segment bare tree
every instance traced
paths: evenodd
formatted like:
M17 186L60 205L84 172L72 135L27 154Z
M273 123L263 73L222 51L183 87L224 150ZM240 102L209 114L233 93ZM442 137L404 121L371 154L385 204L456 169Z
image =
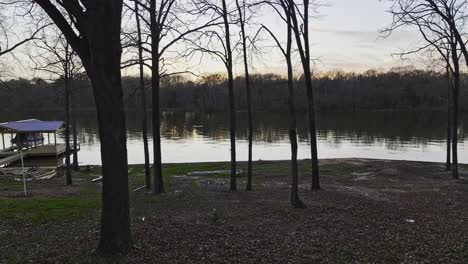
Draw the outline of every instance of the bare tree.
M10 39L13 38L11 32L11 28L7 24L5 17L0 13L0 56L7 55L5 54L11 53L16 49L20 47L24 44L30 41L40 39L40 32L45 28L51 24L45 24L41 21L36 21L35 28L29 29L29 33L23 33L28 36L23 37L15 36L16 42ZM0 7L2 7L3 3L0 3Z
M101 148L102 170L103 176L102 199L101 237L98 249L103 252L114 252L127 249L131 244L131 239L129 211L128 174L126 139L126 127L120 69L121 53L120 35L122 8L122 0L107 0L85 1L72 0L66 1L44 0L34 0L45 12L62 32L68 42L79 56L92 83L97 110Z
M290 11L291 6L286 3L287 0L278 0L272 1L264 2L274 9L280 19L284 21L287 27L287 34L286 47L283 46L276 35L266 26L262 25L262 29L266 30L271 36L283 55L285 59L287 67L287 74L288 78L287 82L288 90L289 122L289 135L291 146L291 192L290 199L291 205L295 208L306 208L305 204L300 199L298 193L299 177L299 173L297 157L298 148L297 135L297 122L295 102L295 97L292 60L292 32L291 9Z
M148 140L147 115L146 96L144 80L144 63L143 52L142 33L141 28L139 8L139 4L137 0L134 0L134 10L136 22L137 36L138 59L139 63L139 84L141 108L142 124L142 129L144 149L144 153L145 165L144 164L145 172L145 182L147 190L151 189L150 169L149 156Z
M466 48L467 38L466 32L463 32L467 17L466 11L468 7L468 1L462 0L415 0L411 2L406 2L406 6L412 8L412 12L419 12L418 17L431 17L438 16L449 28L452 33L455 40L458 44L461 53L464 57L466 66L468 66L468 49ZM404 3L403 0L398 0Z
M288 5L287 9L288 9L291 15L292 29L294 33L298 50L301 60L307 94L308 112L308 119L312 168L312 179L311 190L320 190L320 181L317 149L316 120L314 96L312 84L312 78L311 63L312 59L310 54L309 33L309 14L311 6L310 4L310 0L302 0L302 11L301 9L301 5L296 4L294 0L288 0L287 3L283 3L283 5Z
M152 101L152 117L153 127L154 179L153 194L159 194L164 192L164 184L162 172L161 138L160 129L160 93L161 79L175 74L191 73L187 70L168 72L168 62L170 59L168 53L176 53L177 48L179 43L187 40L190 35L198 33L202 29L218 24L217 18L205 20L201 18L204 10L198 10L192 6L192 0L183 1L169 0L154 0L140 1L136 0L139 7L143 8L143 11L139 16L146 26L148 30L147 35L151 41L141 41L141 50L150 54L151 65L143 64L151 69ZM135 8L128 5L127 7L135 12ZM174 60L182 59L178 54ZM141 57L138 61L147 61ZM131 61L126 64L131 65L135 63ZM149 18L145 15L142 13L149 14Z
M236 139L236 113L234 93L233 53L231 38L231 25L236 23L233 13L235 12L230 8L225 0L218 1L206 0L194 0L198 9L203 11L207 16L211 16L216 21L220 18L222 25L215 23L218 27L209 29L204 31L202 36L189 42L194 46L188 51L189 56L196 52L201 52L212 56L220 60L225 66L227 75L228 103L230 138L230 152L231 156L230 173L230 191L237 191Z
M450 65L449 63L446 63L446 67L447 91L447 114L446 143L446 169L447 171L451 171L451 145L452 139L451 141L452 133L452 103L451 92L453 89L451 78ZM451 57L450 56L449 51L447 54L447 58Z
M466 1L446 0L396 0L390 11L393 16L393 21L390 27L384 31L388 34L401 27L410 26L417 28L426 44L411 51L402 53L402 55L412 54L418 52L426 50L432 50L438 54L446 63L447 67L447 77L449 81L449 98L451 98L452 114L452 118L448 117L448 133L451 128L451 137L447 136L447 142L452 142L452 177L456 179L459 177L458 168L458 152L457 148L458 142L459 104L460 76L460 56L465 54L465 42L461 39L460 28L464 28L465 22L465 16L461 15L466 5ZM451 151L448 147L446 151Z
M245 27L247 19L247 8L246 1L244 0L240 4L239 0L236 0L236 5L239 17L238 22L239 20L240 29L242 50L244 67L245 79L245 84L247 101L248 123L248 166L247 179L246 190L248 191L252 190L252 171L253 167L252 162L252 156L253 134L253 125L252 106L251 83L249 71L247 46L248 36L246 35L246 31Z
M49 30L44 33L40 41L33 41L33 49L30 51L34 54L29 54L30 59L34 64L34 69L51 74L53 76L63 78L65 91L64 95L65 121L65 165L66 185L72 185L71 164L70 154L72 153L70 142L70 129L72 121L71 114L71 103L72 83L75 76L80 73L82 69L82 65L77 56L62 34L58 32ZM76 126L74 126L74 146L73 153L77 154L76 147Z
M21 17L26 18L25 24L17 25L17 22L13 21L16 15L6 15L4 14L12 13L10 9L15 9L17 4L15 1L2 1L0 4L0 58L4 58L7 54L15 58L16 51L25 44L33 40L37 40L41 38L40 33L50 25L50 24L40 17L33 17L27 13ZM2 62L0 65L0 78L4 74L5 68Z

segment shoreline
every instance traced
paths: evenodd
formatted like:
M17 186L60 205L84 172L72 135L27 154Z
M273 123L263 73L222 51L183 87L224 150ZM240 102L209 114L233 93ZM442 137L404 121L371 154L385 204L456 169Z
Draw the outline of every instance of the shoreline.
M411 160L399 159L391 159L369 158L365 158L354 157L350 158L329 158L319 159L319 165L320 167L320 162L337 161L361 160L366 161L375 161L396 162L408 162L438 164L445 164L445 161L438 162L438 161ZM229 160L225 161L210 161L190 162L192 161L186 162L163 162L162 165L193 164L210 164L223 163L230 164ZM285 159L279 160L253 160L254 165L256 163L269 162L267 163L278 162L282 163L287 162L291 162L291 160ZM84 164L79 167L94 166L100 167L101 164ZM129 167L134 166L144 166L144 163L133 163L128 165ZM241 161L236 161L237 164L245 164L249 161L243 160ZM304 162L312 160L309 158L307 159L298 159L298 162ZM463 163L459 162L458 165L468 165L468 163ZM152 166L152 162L150 162L150 166Z

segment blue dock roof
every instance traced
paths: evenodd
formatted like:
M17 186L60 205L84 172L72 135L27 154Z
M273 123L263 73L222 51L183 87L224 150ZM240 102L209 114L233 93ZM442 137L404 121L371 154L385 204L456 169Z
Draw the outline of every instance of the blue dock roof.
M43 121L36 119L27 119L29 120L12 121L10 122L0 123L0 133L46 133L55 132L63 126L64 122L62 121Z

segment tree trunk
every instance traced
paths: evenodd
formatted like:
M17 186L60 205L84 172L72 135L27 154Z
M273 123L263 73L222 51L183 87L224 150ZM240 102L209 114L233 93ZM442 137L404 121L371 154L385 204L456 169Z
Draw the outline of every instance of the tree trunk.
M310 147L311 151L312 171L312 181L311 190L317 190L321 189L320 184L319 170L318 163L317 142L316 129L316 125L315 108L313 95L311 75L310 69L310 65L306 67L305 73L307 72L309 73L305 76L306 82L307 95L308 107L308 121L309 125Z
M452 42L451 48L452 48L451 52L454 71L453 74L453 89L452 93L453 107L452 132L452 176L455 180L459 178L458 163L458 151L457 147L458 141L458 125L459 103L459 99L460 77L460 73L458 55L457 45Z
M307 94L308 112L308 120L310 141L312 173L312 181L311 190L317 190L321 189L320 184L317 147L316 122L315 109L310 63L311 59L310 54L308 17L309 7L309 0L303 0L304 6L303 4L304 16L303 14L304 25L300 26L297 20L296 11L295 11L297 7L293 1L289 0L288 3L292 21L294 26L293 29L303 68L304 75ZM301 39L305 42L302 45Z
M65 100L65 163L66 185L72 185L72 179L70 161L70 152L71 154L70 145L70 119L71 121L70 114L70 68L69 70L70 65L69 49L67 44L65 52L65 66L64 72Z
M236 174L237 170L236 169L236 115L235 104L234 91L233 68L233 63L231 46L230 39L230 33L228 13L226 2L225 0L222 0L223 14L224 26L225 30L226 52L226 65L228 76L229 105L230 130L231 162L230 185L230 191L237 191Z
M450 77L450 73L448 65L447 68L447 80L448 84L447 93L447 129L446 127L447 136L446 149L447 147L446 156L446 171L450 171L451 169L451 118L452 120L451 114L452 116L451 109L451 91L452 87Z
M452 164L451 168L452 172L452 176L455 180L459 178L458 165L458 146L457 148L458 142L458 117L459 111L458 100L459 102L458 95L458 90L459 82L456 77L454 81L453 104L453 118L452 123L453 121L452 132Z
M295 208L305 208L305 204L300 200L298 193L299 177L299 173L297 157L298 148L297 137L297 122L295 106L295 96L293 78L293 70L291 58L292 41L291 24L290 17L287 14L288 31L286 57L288 77L288 99L290 120L289 135L291 146L291 178L292 176L291 185L291 198L290 196L291 205Z
M74 171L78 171L80 170L78 158L78 135L76 117L76 111L74 108L73 92L71 98L72 100L72 104L71 102L72 109L71 113L72 121L71 120L72 124L73 142L73 164L72 166Z
M80 36L78 36L66 18L65 12L61 12L58 8L59 4L46 0L35 0L60 29L79 56L91 81L96 105L101 146L102 176L102 202L101 235L98 250L104 253L114 253L128 249L131 245L131 239L129 209L128 174L126 139L126 126L121 78L120 65L122 49L120 42L121 19L123 0L115 0L85 1L87 7L82 16L76 16L79 26ZM60 6L70 12L73 8L69 4Z
M161 146L160 123L160 104L159 100L160 96L160 84L159 61L159 26L156 19L156 0L151 0L150 3L151 37L152 43L151 42L152 54L152 93L153 137L154 166L154 188L153 193L156 194L164 193L164 185L162 175Z
M451 169L451 116L452 114L449 108L447 111L448 116L446 117L448 118L447 123L447 143L446 148L447 146L446 159L446 171L450 171Z
M247 99L248 119L248 164L247 181L246 190L248 191L252 190L252 171L253 167L252 160L253 132L253 124L252 109L251 88L251 84L249 72L247 51L247 47L246 43L247 39L245 31L245 15L243 12L238 0L236 0L236 3L239 15L242 40L243 57L244 65L245 76L246 94ZM245 2L242 7L246 8L245 7Z
M138 44L139 66L139 84L141 105L142 129L144 149L144 158L145 162L144 166L145 174L145 181L146 187L149 191L151 188L150 169L149 160L149 156L147 128L147 114L146 99L144 81L143 51L142 46L140 21L138 7L139 9L138 2L139 1L135 1L135 11L137 30Z
M306 60L305 75L308 101L309 117L309 129L311 145L312 171L312 184L311 189L316 190L320 190L320 182L318 162L316 127L315 105L314 101L310 63L311 59L310 55L309 34L308 14L309 6L309 0L304 0L304 41Z
M121 52L120 37L121 14L122 4L117 1L99 1L92 13L96 21L107 21L103 23L93 23L89 31L88 37L90 54L90 63L85 63L87 71L92 83L96 105L101 145L102 172L103 176L102 189L102 203L101 236L98 249L102 252L111 252L122 251L129 248L131 244L129 209L128 176L128 169L126 139L126 125L120 67Z

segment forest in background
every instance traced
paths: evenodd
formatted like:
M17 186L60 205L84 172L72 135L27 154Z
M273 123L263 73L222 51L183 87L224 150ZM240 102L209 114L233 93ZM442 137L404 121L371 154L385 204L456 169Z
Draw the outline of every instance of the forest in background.
M315 100L318 111L368 111L391 110L397 111L430 110L446 110L447 98L447 80L445 75L434 71L410 70L397 68L386 72L380 72L372 70L362 73L351 73L338 71L325 73L314 77ZM200 77L196 81L181 75L168 76L162 79L161 86L161 109L168 110L203 112L227 111L227 96L226 79L224 75L218 74L211 74ZM38 110L61 109L64 104L64 83L62 78L50 82L38 78L30 80L24 79L13 79L0 83L0 110ZM276 74L257 74L252 76L252 102L254 111L287 111L287 78ZM84 76L74 80L72 100L75 109L87 109L95 107L92 89L88 79ZM137 108L140 101L137 90L139 83L138 77L124 77L122 81L126 106L130 109ZM244 81L243 77L236 77L235 82L235 100L238 110L243 111L247 109ZM307 111L306 91L300 78L295 81L296 88L297 106L298 111ZM460 101L465 101L465 94L462 89ZM147 91L150 91L150 81L147 77ZM466 111L468 106L461 104L461 110ZM148 107L152 107L150 101Z

